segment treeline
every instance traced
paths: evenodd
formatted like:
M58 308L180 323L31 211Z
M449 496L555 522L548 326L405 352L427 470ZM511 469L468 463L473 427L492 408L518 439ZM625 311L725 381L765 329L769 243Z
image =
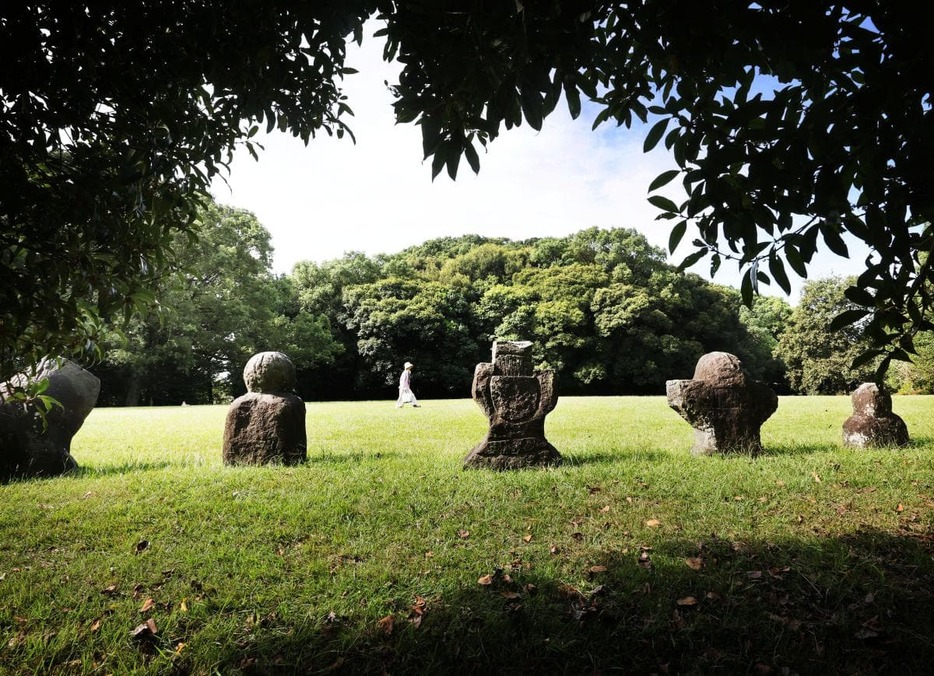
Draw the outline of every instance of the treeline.
M801 311L774 297L759 297L751 308L743 307L738 291L678 271L665 262L665 254L633 229L587 229L566 237L519 241L475 236L436 239L396 254L372 256L354 253L323 263L301 262L285 277L272 274L270 235L251 213L210 203L203 208L198 239L182 235L175 241L176 272L161 281L156 293L160 308L113 337L101 363L90 368L102 379L101 405L170 405L220 402L243 391L241 371L249 356L261 350L284 350L297 365L300 394L307 400L342 400L392 397L403 361L416 363L415 388L421 397L467 397L475 364L489 359L493 339L526 339L534 341L538 365L557 371L562 394L661 394L667 379L689 377L699 356L714 349L737 353L751 373L782 391L826 393L846 390L871 376L871 364L853 373L843 361L862 349L858 333L830 335L828 324L844 299L842 279L822 282L818 302ZM830 359L815 352L828 346Z

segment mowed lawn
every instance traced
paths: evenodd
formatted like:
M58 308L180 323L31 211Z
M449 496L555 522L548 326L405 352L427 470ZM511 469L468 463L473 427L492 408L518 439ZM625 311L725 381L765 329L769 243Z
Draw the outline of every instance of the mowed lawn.
M841 447L841 424L851 411L849 397L785 398L762 432L767 454L757 457L690 457L692 430L660 397L562 398L546 423L546 434L566 460L561 468L503 473L461 470L461 460L486 431L486 420L472 400L425 401L423 408L396 410L391 401L307 404L308 462L301 467L226 468L220 461L225 406L94 410L74 442L73 453L82 468L76 476L0 485L0 673L124 674L297 673L929 673L934 654L934 396L893 399L914 440L910 448L857 451Z

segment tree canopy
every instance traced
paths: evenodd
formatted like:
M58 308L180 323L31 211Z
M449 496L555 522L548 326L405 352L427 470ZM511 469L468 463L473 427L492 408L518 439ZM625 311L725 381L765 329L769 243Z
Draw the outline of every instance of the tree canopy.
M758 0L602 2L591 0L505 2L349 0L304 3L233 1L222 3L108 0L100 3L6 2L0 13L0 374L47 352L93 350L107 320L151 302L148 290L170 260L172 232L191 228L200 196L240 142L248 144L261 123L309 139L319 130L344 135L349 108L341 93L346 38L363 39L363 22L375 14L384 25L385 57L403 64L394 92L397 120L419 125L433 172L456 175L462 155L475 172L480 168L477 148L523 122L538 129L562 98L575 118L587 102L598 107L596 123L650 123L645 149L663 143L671 151L674 165L648 186L653 193L680 176L684 200L658 194L650 198L671 225L671 249L695 226L695 248L686 265L708 255L713 270L729 258L745 267L743 295L748 302L761 283L789 289L788 272L804 276L819 245L846 256L848 238L863 241L874 251L846 295L855 305L837 324L860 321L885 358L907 358L919 330L931 329L934 192L934 113L931 106L933 47L922 3L846 0L817 3Z
M595 122L613 121L629 127L635 119L653 123L644 144L648 150L663 142L672 153L675 166L650 184L653 192L680 176L686 198L678 202L659 194L650 199L672 223L670 243L672 252L693 224L699 233L686 266L707 255L714 272L724 259L735 259L744 267L743 296L748 303L759 285L774 282L788 293L789 269L803 278L820 242L835 254L847 256L847 237L865 242L873 252L846 294L855 306L838 324L869 318L864 330L886 354L880 366L913 352L913 335L934 328L930 321L934 204L934 114L930 73L934 57L919 3L860 0L816 3L728 0L702 4L680 0L646 0L632 3L574 2L486 3L481 10L456 12L446 3L408 3L387 21L388 54L398 54L405 67L395 90L397 118L421 124L426 156L433 156L433 171L456 175L461 154L476 172L480 163L473 142L484 144L523 121L538 129L563 95L573 117L580 113L582 96L601 107Z

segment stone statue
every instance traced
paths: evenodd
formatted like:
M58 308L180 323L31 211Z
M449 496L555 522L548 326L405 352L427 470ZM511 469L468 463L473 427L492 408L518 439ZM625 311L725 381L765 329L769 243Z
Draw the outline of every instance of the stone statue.
M100 379L68 359L45 358L38 364L34 374L20 374L0 386L0 479L5 481L17 477L57 476L77 469L78 465L70 453L71 442L96 404L100 389ZM33 406L9 399L14 389L26 387L30 383L48 378L49 384L42 394L53 398L59 403L46 413L44 421Z
M251 357L244 369L244 379L248 392L232 402L228 410L224 431L223 460L226 465L275 463L289 465L301 463L306 459L305 405L301 398L294 394L296 376L294 366L287 356L280 352L262 352Z
M697 455L737 452L755 455L761 451L760 427L777 410L777 396L768 386L749 377L737 356L723 352L712 352L702 356L697 363L693 380L669 380L666 384L668 404L693 426L696 435L691 453Z
M910 442L909 434L906 425L901 417L893 413L891 396L874 383L863 383L851 395L854 413L843 423L843 441L846 446L861 448L874 448L890 446L904 446Z
M493 363L479 363L476 368L472 388L473 397L489 420L489 431L483 440L469 453L464 462L465 468L487 467L500 470L561 464L561 455L545 438L544 429L545 416L554 409L557 401L553 371L533 372L531 351L532 343L527 341L498 341L493 344Z

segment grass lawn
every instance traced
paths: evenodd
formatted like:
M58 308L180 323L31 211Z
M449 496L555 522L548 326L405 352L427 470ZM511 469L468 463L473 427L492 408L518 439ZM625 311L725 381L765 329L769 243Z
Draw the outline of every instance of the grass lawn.
M506 473L461 470L461 460L486 431L486 419L470 400L425 401L423 408L396 410L391 402L308 403L309 462L301 467L225 468L220 453L225 406L94 410L72 446L82 470L75 476L0 485L0 673L222 673L857 673L931 673L934 645L934 397L895 397L894 410L906 420L915 443L908 449L856 451L841 447L841 424L851 411L848 397L784 398L762 433L767 453L759 457L690 457L691 428L658 397L562 398L546 423L547 437L565 457L562 468Z

